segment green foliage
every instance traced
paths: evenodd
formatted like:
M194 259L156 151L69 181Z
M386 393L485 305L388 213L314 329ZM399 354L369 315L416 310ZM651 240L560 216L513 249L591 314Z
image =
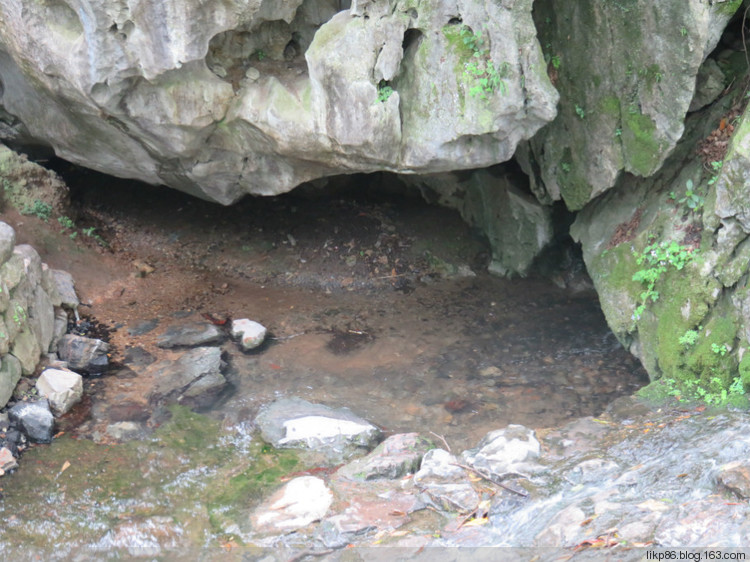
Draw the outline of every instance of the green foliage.
M708 185L711 186L716 183L719 177L720 172L723 166L723 161L714 161L710 163L712 175L708 181Z
M679 344L687 348L695 345L697 341L699 336L699 332L695 330L687 330L678 340Z
M265 52L261 49L257 49L254 53L254 54L258 61L263 61L266 57L266 56Z
M553 55L550 60L554 69L559 69L561 64L561 57L558 55Z
M584 119L585 117L585 110L580 106L576 104L575 107L575 111L578 116L580 119Z
M32 205L27 205L20 211L24 215L33 215L46 222L50 217L52 213L52 206L45 202L39 200L35 200Z
M378 101L382 103L386 102L393 93L394 91L392 87L384 80L381 80L378 86Z
M723 344L711 343L711 349L713 353L722 357L726 356L730 349L727 344Z
M696 211L701 209L705 202L705 197L695 188L692 180L688 179L686 183L686 192L684 196L676 201L679 203L685 205L692 211Z
M507 86L503 79L509 75L510 65L506 62L497 67L491 57L482 35L481 31L473 32L470 27L464 25L460 32L461 41L472 53L471 59L465 65L463 73L473 81L468 93L473 97L479 97L487 100L489 96L497 90L503 94L507 93Z
M74 230L75 228L75 224L73 220L66 216L60 216L57 220L64 229Z
M571 167L570 163L564 162L562 162L561 165L560 165L563 172L568 173L571 171Z
M655 302L659 299L659 293L655 288L657 283L669 269L681 270L693 260L697 251L673 241L653 242L646 247L641 254L635 254L637 264L644 267L634 273L632 280L645 285L645 289L640 295L640 302L634 313L634 320L640 319L648 303Z
M27 317L27 314L23 307L16 303L14 310L12 318L15 324L20 327L23 321L25 321Z
M721 378L714 376L709 379L707 385L695 380L677 381L673 379L662 379L658 382L664 386L667 394L674 397L681 402L702 402L710 406L722 407L731 406L746 405L745 391L744 386L740 377L735 377L729 386L725 387Z

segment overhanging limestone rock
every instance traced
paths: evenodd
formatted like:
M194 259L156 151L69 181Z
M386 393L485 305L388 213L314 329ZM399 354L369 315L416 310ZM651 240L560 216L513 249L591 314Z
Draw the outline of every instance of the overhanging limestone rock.
M270 195L284 192L312 178L363 171L431 172L485 166L510 159L519 141L530 137L555 116L558 97L547 76L531 15L532 0L481 3L472 1L380 0L340 11L348 2L313 0L285 2L232 0L219 6L195 0L149 0L134 7L123 0L86 2L55 0L19 3L2 0L0 4L0 109L6 113L4 135L19 121L36 140L50 144L60 157L110 174L171 186L227 205L248 193ZM495 72L473 76L467 69L477 51L484 64L493 61ZM477 89L479 79L496 78L494 88Z

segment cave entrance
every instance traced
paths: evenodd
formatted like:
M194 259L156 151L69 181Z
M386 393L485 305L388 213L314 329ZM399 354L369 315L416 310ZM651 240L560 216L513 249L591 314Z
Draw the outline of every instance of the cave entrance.
M124 358L135 349L157 357L156 336L175 323L248 317L269 327L271 337L261 350L248 354L226 342L227 374L235 389L214 412L231 422L244 420L261 405L283 395L350 409L390 431L434 431L459 449L473 446L486 432L514 422L536 428L556 425L575 417L599 414L613 398L631 393L648 381L638 363L621 347L607 327L594 292L562 288L549 279L533 274L525 278L503 279L486 273L490 252L487 241L463 222L457 212L431 204L390 174L342 177L304 186L289 194L268 198L249 198L227 208L162 188L157 188L75 169L65 177L71 187L75 222L79 229L96 229L108 246L99 250L98 269L111 269L99 286L86 281L87 271L76 271L96 319L114 328L113 340L120 360L132 371L141 368ZM128 393L145 393L134 377L128 390L118 387L119 401Z

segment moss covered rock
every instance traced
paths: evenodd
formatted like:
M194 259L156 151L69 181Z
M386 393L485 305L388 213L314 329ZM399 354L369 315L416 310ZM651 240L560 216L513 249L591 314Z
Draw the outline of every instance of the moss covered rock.
M536 166L526 165L527 171L539 181L551 199L563 199L571 210L580 209L590 200L613 186L623 171L643 177L653 174L673 150L683 131L683 121L692 101L699 70L706 56L717 44L721 31L740 4L739 0L709 3L698 0L667 0L656 3L644 0L585 0L578 2L556 2L552 0L538 0L534 7L535 19L551 76L561 94L558 118L531 141L531 150Z
M658 173L644 180L628 175L620 178L615 188L587 205L578 216L571 232L582 243L584 257L600 296L603 310L616 336L640 358L653 380L663 379L667 391L712 403L727 403L745 391L741 382L750 381L747 356L750 345L750 292L747 287L750 249L750 224L747 213L750 206L745 178L749 161L748 112L740 120L723 163L710 166L696 157L696 149L718 123L728 123L724 117L742 94L734 92L702 114L694 114L686 123L686 133Z

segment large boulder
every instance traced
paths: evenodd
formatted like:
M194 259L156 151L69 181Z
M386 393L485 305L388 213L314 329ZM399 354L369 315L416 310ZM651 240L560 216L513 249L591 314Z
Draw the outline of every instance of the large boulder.
M534 7L535 20L548 62L549 73L561 95L560 111L556 119L530 142L530 151L522 150L520 160L546 198L553 200L563 199L570 209L579 210L589 201L613 186L623 171L645 178L659 169L682 135L685 116L691 105L700 68L704 60L717 44L724 27L742 2L738 0L707 2L700 0L634 0L605 2L598 0L567 2L536 0Z
M336 0L295 0L288 2L232 0L219 4L192 0L145 0L135 8L123 0L80 3L66 1L0 2L0 138L49 144L60 157L114 175L167 185L226 205L247 194L278 194L313 178L363 171L431 172L486 166L510 159L518 145L555 117L558 95L547 76L531 13L533 0L507 0L503 2L392 0L350 4Z

